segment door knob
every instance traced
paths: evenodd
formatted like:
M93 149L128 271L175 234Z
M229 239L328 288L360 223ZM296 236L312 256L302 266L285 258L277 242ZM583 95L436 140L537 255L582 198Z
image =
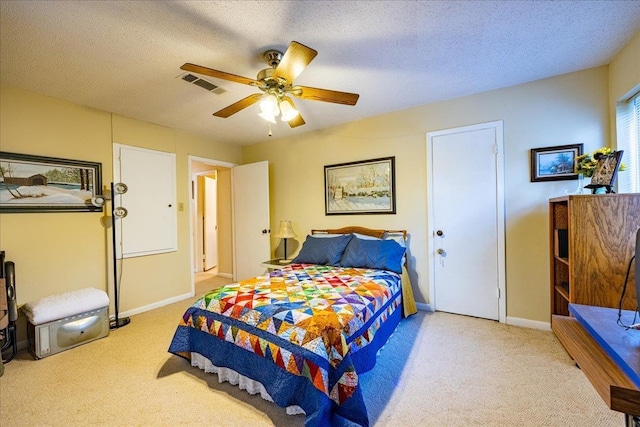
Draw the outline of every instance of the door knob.
M440 249L437 250L437 254L442 255L446 252L444 250L440 248Z
M262 230L262 234L266 234L270 232L268 231L270 230L264 229Z
M438 230L436 233L436 235L441 237L444 234L442 230Z

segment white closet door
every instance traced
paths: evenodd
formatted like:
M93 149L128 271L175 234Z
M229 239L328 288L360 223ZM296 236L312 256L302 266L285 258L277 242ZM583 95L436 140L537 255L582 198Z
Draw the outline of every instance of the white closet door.
M503 321L506 310L504 291L504 217L502 157L502 122L487 123L428 133L428 157L430 176L429 188L430 200L431 255L433 292L429 295L435 310ZM474 170L473 174L465 173Z
M114 143L114 179L127 185L128 190L125 194L114 197L115 206L122 206L128 210L127 217L115 221L119 238L118 256L133 257L175 251L177 250L176 195L175 183L176 179L176 169L175 154L122 145Z

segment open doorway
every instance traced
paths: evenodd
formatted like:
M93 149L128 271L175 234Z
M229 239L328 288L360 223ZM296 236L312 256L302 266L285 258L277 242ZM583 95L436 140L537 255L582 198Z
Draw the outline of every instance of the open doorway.
M192 267L194 275L194 283L218 277L229 279L233 277L233 266L231 176L231 168L235 165L210 159L189 156L190 181L191 185L191 225Z
M216 277L237 280L253 277L265 273L261 263L270 258L269 183L268 162L264 161L242 165L238 165L210 159L188 156L190 184L190 239L192 274L192 289L195 293L195 275L204 270L204 224L202 194L198 182L200 176L216 176L216 228L217 248Z

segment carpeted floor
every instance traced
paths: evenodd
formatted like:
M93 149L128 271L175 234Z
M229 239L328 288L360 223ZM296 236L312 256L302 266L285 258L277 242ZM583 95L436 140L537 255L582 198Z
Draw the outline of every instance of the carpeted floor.
M375 369L360 376L372 424L378 426L624 426L624 416L608 409L582 373L566 354L552 333L504 325L491 321L448 314L420 312L403 322L380 353ZM167 350L180 316L195 298L131 317L131 325L112 332L109 337L36 361L25 351L9 364L0 380L0 426L203 426L303 426L304 416L288 416L283 409L226 383L219 384L216 377L192 367L185 360L169 354ZM207 278L197 284L198 294L229 281L221 278Z

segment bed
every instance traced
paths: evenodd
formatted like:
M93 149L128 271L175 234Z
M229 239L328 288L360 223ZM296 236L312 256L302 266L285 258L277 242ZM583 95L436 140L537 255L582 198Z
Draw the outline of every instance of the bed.
M189 359L193 366L218 374L221 381L227 380L287 408L288 413L306 413L305 426L370 425L358 375L374 368L377 351L383 346L402 318L416 312L406 267L406 230L374 230L357 226L330 230L313 230L291 264L269 273L210 291L188 308L180 320L168 352Z

